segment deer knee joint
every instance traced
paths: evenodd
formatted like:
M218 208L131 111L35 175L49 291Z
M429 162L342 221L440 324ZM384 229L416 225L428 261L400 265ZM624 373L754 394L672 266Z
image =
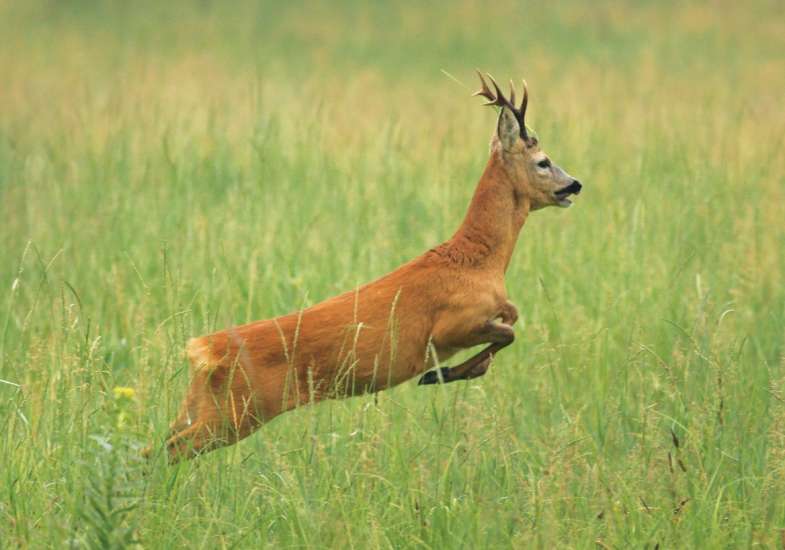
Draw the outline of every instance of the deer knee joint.
M495 320L491 320L486 322L482 329L482 333L485 335L484 340L490 343L497 343L505 346L510 344L515 340L515 335L513 327L506 323Z
M515 334L514 330L511 325L503 324L498 324L497 329L497 334L498 336L496 340L499 343L505 345L509 345L513 343L515 339Z

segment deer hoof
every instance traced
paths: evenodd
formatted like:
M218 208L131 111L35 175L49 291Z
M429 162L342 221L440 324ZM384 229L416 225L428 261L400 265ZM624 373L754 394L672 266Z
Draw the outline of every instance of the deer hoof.
M449 377L450 367L443 367L438 369L429 371L424 374L418 381L418 385L428 385L441 383L442 381L447 382L449 381Z

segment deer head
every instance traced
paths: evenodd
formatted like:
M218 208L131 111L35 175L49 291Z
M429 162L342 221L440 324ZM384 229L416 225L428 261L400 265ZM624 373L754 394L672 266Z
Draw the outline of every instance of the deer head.
M488 101L485 105L496 106L500 108L496 132L492 144L492 154L498 157L512 180L517 195L528 199L531 211L548 206L567 207L571 205L570 196L579 194L582 187L581 183L555 164L541 148L536 136L529 134L525 122L525 116L528 103L528 92L525 81L523 81L523 96L520 106L515 105L515 90L511 81L510 98L506 98L493 78L487 75L494 89L489 88L481 73L477 71L482 88L473 95L485 97Z

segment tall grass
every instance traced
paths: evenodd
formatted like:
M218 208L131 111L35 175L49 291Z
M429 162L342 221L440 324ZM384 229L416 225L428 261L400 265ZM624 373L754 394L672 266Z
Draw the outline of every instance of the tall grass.
M584 548L776 546L785 538L785 288L784 159L785 15L779 2L730 3L453 3L447 4L119 2L0 2L0 429L0 545L7 547L249 547L464 548L551 546ZM241 444L175 467L137 462L138 447L162 438L188 380L182 345L190 335L294 310L379 276L450 235L461 219L485 160L495 117L469 97L476 65L502 78L526 76L531 90L530 119L549 155L587 185L573 209L539 211L529 218L508 274L508 292L523 314L516 344L498 356L488 376L465 384L423 388L409 383L382 394L307 407L281 417Z

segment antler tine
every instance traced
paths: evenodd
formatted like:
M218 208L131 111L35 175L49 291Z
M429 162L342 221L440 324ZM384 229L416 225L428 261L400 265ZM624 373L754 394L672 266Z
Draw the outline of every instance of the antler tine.
M521 116L524 119L528 102L528 90L527 85L525 79L522 80L523 90L523 96L520 108Z
M494 87L496 94L496 99L494 104L501 107L506 107L514 109L514 108L504 96L501 90L495 80L490 74L486 73L491 82Z
M522 79L523 92L523 96L520 107L519 111L520 115L520 122L522 133L524 140L528 140L528 131L525 122L525 115L527 107L528 101L528 90L527 85L525 79Z
M482 75L479 70L476 70L481 82L482 89L474 93L473 96L481 96L487 99L489 102L483 105L495 105L497 100L487 85Z
M510 79L510 97L509 101L513 106L514 107L516 102L515 91L514 85L512 79Z

